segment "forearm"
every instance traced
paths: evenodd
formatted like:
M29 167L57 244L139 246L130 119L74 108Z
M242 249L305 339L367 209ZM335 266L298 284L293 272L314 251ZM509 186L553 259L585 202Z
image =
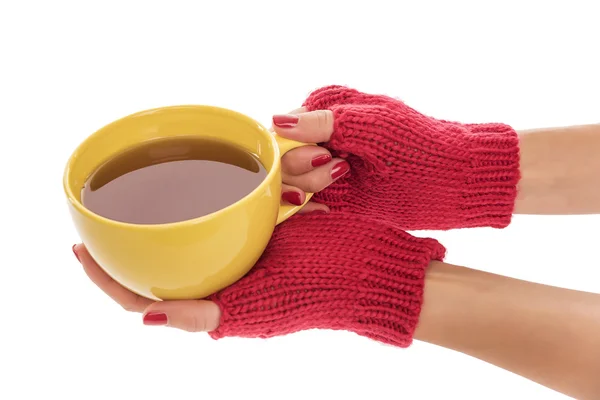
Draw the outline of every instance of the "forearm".
M580 399L600 399L600 312L600 295L546 286L442 263L435 262L430 265L426 280L424 305L415 338L470 355L515 373L558 391Z
M521 158L521 177L515 207L515 214L583 214L600 213L600 124L568 127L519 131Z

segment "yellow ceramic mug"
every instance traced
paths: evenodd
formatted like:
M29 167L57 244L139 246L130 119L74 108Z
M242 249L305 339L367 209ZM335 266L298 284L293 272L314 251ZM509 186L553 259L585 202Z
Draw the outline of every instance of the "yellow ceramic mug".
M109 275L128 289L147 298L158 300L187 299L203 298L235 282L250 270L265 249L276 225L294 214L301 206L280 205L281 185L281 156L291 149L305 145L276 136L255 120L234 111L210 106L172 106L144 111L123 118L104 127L85 140L75 151L69 160L65 170L63 183L71 215L78 233L92 256ZM268 172L264 181L251 193L236 203L211 214L199 218L176 223L153 225L138 225L119 222L104 218L86 209L81 202L81 190L89 176L103 163L129 148L149 140L176 136L195 136L225 140L242 147L256 155ZM312 194L307 194L307 202Z

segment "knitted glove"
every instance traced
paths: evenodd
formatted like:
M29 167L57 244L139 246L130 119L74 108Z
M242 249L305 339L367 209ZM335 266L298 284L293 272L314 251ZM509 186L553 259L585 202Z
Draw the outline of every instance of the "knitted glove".
M268 247L257 264L243 279L209 298L220 306L222 313L219 328L209 334L215 339L230 336L267 338L309 329L347 330L389 344L405 347L410 345L419 317L423 296L425 271L431 260L442 260L446 249L435 240L416 238L389 225L364 218L342 214L295 216L277 227Z
M430 118L409 107L399 100L387 96L366 94L341 86L329 86L313 92L303 105L309 110L328 109L334 113L334 133L326 146L335 155L346 158L351 165L351 173L315 196L315 200L325 203L334 209L391 221L406 230L481 227L504 228L510 223L520 177L518 135L510 126L502 124L464 124Z

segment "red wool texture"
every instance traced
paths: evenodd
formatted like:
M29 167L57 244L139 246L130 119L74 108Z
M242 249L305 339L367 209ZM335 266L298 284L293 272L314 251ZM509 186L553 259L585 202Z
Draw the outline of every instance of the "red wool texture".
M469 124L440 120L422 114L396 99L382 95L370 95L342 86L329 86L317 90L310 95L303 105L310 111L320 109L331 110L334 115L334 132L329 142L324 144L335 155L345 158L351 165L351 173L315 196L315 200L326 204L334 210L368 216L392 222L407 230L443 230L459 228L482 227L504 228L510 223L517 193L517 185L520 179L519 164L519 142L517 134L510 126L501 123Z
M445 248L434 239L414 237L390 224L361 217L333 213L328 215L308 215L296 216L277 227L265 252L254 268L241 280L209 298L220 306L222 314L219 327L209 334L216 339L228 336L264 338L288 334L308 329L347 330L389 344L407 348L411 343L422 306L426 268L432 260L443 260Z

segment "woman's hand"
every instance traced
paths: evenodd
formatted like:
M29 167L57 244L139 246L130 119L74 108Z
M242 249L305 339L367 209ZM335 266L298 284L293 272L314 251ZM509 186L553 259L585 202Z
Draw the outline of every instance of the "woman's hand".
M282 202L297 205L303 204L305 200L305 192L315 193L324 189L334 182L348 173L350 168L349 164L341 158L334 158L326 148L315 146L304 146L290 151L282 157ZM328 141L333 131L333 120L330 112L322 111L307 112L306 108L301 108L284 115L273 117L273 129L281 136L305 143L320 143ZM321 203L310 202L299 212L304 213L316 211L329 212L327 205Z
M480 124L467 124L439 120L422 114L399 100L381 95L371 95L341 86L329 86L313 92L304 103L308 115L320 122L319 128L302 126L302 117L294 126L294 116L287 117L292 123L276 126L277 133L295 140L300 138L326 142L324 146L334 154L346 159L351 167L351 174L315 196L314 200L342 212L363 215L392 222L407 230L425 229L436 230L487 226L501 228L510 224L519 180L519 142L517 134L510 126L498 123ZM274 119L285 120L286 116L278 116Z
M271 337L314 328L352 331L379 341L403 347L410 345L420 315L425 281L425 271L431 261L443 259L445 249L436 240L424 238L416 238L390 225L360 217L332 213L327 215L295 216L277 227L267 248L255 267L239 281L204 300L168 301L154 302L131 292L109 277L92 258L83 245L76 245L73 249L90 279L102 290L125 309L143 314L143 322L147 325L164 325L192 332L207 331L215 339L227 336L252 337Z

